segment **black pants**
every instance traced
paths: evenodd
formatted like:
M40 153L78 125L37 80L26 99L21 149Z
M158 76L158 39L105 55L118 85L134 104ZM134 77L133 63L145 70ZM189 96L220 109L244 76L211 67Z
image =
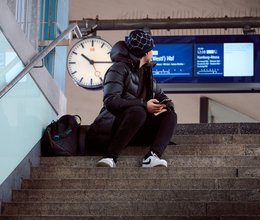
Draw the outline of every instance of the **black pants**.
M168 111L161 114L157 116L147 112L143 107L137 106L133 107L129 108L116 117L113 127L114 131L114 135L112 141L107 150L105 157L116 158L120 155L121 151L129 144L144 145L150 145L150 150L157 154L160 158L170 141L173 134L174 134L177 122L177 114L173 111Z

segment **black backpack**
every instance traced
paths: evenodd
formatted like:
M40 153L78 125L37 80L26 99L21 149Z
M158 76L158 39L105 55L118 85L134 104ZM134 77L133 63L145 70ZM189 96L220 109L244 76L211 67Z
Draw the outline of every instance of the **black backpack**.
M85 127L81 126L81 117L78 115L64 115L56 121L52 121L46 128L43 135L41 140L42 154L44 156L69 156L84 155L85 147Z

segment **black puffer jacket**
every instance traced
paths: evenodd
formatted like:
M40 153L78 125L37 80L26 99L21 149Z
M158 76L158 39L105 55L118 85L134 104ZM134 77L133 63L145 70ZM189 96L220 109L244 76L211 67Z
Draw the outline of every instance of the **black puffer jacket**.
M152 74L152 64L148 64L143 67L144 74L148 75L148 87L146 99L141 98L140 89L141 89L139 73L139 60L135 57L129 53L124 42L120 41L113 46L111 53L111 58L114 63L107 72L105 76L104 83L104 104L108 111L116 115L116 114L120 112L126 108L139 105L145 107L148 100L154 98L160 101L167 97L158 86L154 80ZM173 109L172 103L169 103L169 107Z
M113 61L113 65L109 69L106 74L104 80L103 88L104 94L103 103L104 101L104 107L102 108L100 113L91 126L90 131L88 135L91 136L95 132L94 138L106 143L111 136L112 127L115 116L121 112L125 109L132 106L142 106L146 109L146 102L150 99L156 99L161 102L163 99L168 98L158 86L153 78L152 73L152 68L153 64L148 64L142 67L143 69L143 74L146 74L148 80L146 80L147 85L146 98L141 98L141 92L139 64L139 59L133 55L129 53L125 44L124 41L118 41L113 47L111 51L111 60ZM174 110L173 102L168 102L167 106L169 110Z

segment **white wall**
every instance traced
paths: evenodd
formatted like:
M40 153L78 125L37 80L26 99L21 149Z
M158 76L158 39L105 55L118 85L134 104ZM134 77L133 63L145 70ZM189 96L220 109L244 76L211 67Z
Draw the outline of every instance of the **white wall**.
M152 18L166 18L169 16L173 18L218 17L230 16L228 17L260 16L260 0L234 0L230 1L222 0L162 0L126 0L70 0L70 20L80 20L84 18L91 18L95 19L97 15L101 19L137 19L149 17ZM260 94L238 93L240 94L213 94L169 94L175 104L179 123L199 123L199 101L201 96L206 96L216 101L235 109L240 112L245 114L260 122L260 115L258 112L260 108ZM76 86L67 74L66 86L65 93L67 97L68 103L67 109L68 113L81 115L83 119L83 124L90 124L97 115L102 105L102 91L89 91ZM205 30L152 30L152 35L178 35L201 34L242 34L242 29L214 30ZM113 45L117 40L122 40L130 31L101 31L97 33ZM256 33L260 33L258 28ZM76 43L73 40L72 44Z

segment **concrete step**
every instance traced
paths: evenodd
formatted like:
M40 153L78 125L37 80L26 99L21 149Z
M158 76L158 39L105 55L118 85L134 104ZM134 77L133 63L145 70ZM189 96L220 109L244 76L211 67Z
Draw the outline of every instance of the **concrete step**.
M160 167L149 169L151 168L138 168L134 167L124 168L116 167L118 168L97 168L67 167L54 167L51 166L47 167L37 167L32 169L32 178L98 178L118 178L116 179L126 178L131 176L131 178L196 178L213 178L248 177L260 177L260 167L178 167L164 168Z
M238 169L238 171L237 176L242 177L256 177L260 178L260 167L251 168L249 167L242 167Z
M260 156L192 156L188 155L182 156L166 155L162 157L168 161L168 167L244 167L242 166L251 167L260 166ZM41 159L41 166L55 166L55 167L59 166L80 167L95 167L97 162L101 157L89 156L84 157L55 157L57 158L49 157L45 157ZM141 167L141 163L143 156L122 156L118 158L117 167Z
M78 216L52 216L10 216L4 215L6 216L0 216L0 220L47 220L45 219L52 220L90 220L88 219L95 220L190 220L190 217L184 216L86 216L88 215L82 216L84 215ZM208 220L219 220L219 218L217 217L212 217Z
M90 216L86 215L76 216L69 215L65 216L57 216L59 215L53 216L35 216L37 215L31 216L10 216L4 215L6 216L0 216L0 220L53 220L104 220L259 220L260 217L251 215L251 216L246 215L244 216L220 216L222 217L214 216L154 216L148 215L144 216L101 216L103 215L97 216Z
M114 179L110 178L96 179L84 179L80 178L72 179L27 179L22 182L22 189L160 189L170 189L174 190L195 189L248 189L259 189L260 183L260 179L256 178L223 178L219 179L211 178L202 178L198 179L190 178L173 178L167 179L159 178L151 179L143 178L141 179L131 178L131 176L125 179Z
M206 215L206 203L190 202L144 202L140 201L130 202L115 202L106 202L64 203L38 203L34 202L30 203L7 203L3 205L3 215L10 215L14 214L19 215L65 215L63 216L72 215L90 215L94 216L105 215L116 216L147 215L149 212L149 215L161 216L174 215L178 216L181 215Z
M259 123L208 123L200 123L196 124L177 124L176 134L186 135L203 134L259 134L260 132L260 128Z
M260 215L260 202L211 202L207 203L201 202L167 202L163 201L151 202L147 201L119 202L114 201L112 202L83 202L57 203L39 203L35 202L19 203L14 202L12 203L4 203L2 209L3 215L61 215L65 216L74 215L78 216L85 215L98 216L102 215L109 216L145 216L149 215L156 216L218 216L222 215L226 216L230 215L234 216L247 215L251 216Z
M260 132L260 123L239 123L235 122L237 123L200 123L194 124L196 123L186 124L177 124L176 131L176 135L199 135L204 134L202 135L209 134L259 134ZM83 129L88 130L89 126L87 125L81 125L85 127L86 128Z
M247 155L256 156L260 156L260 144L178 144L176 145L169 145L166 149L164 153L164 155L197 155L195 156L202 155L208 155L221 156L219 155L228 156L238 156ZM122 155L128 155L137 156L144 155L148 152L149 148L150 147L138 146L130 146L128 147L122 151Z
M102 178L121 179L125 179L130 177L139 179L142 178L152 178L156 179L167 178L223 178L238 177L238 173L243 177L244 173L250 171L250 169L255 170L255 169L260 171L260 167L252 167L246 168L240 171L235 167L179 167L163 168L165 167L147 168L132 167L126 168L122 167L112 168L93 168L71 167L59 167L47 166L45 167L36 167L32 169L32 173L31 175L33 179L38 178L59 178L83 178L98 179Z
M234 202L235 201L260 202L260 193L259 189L251 190L182 190L162 189L157 189L142 190L132 189L112 189L114 190L106 189L73 189L75 190L68 189L58 190L60 189L24 190L13 190L13 202L85 202L104 201L109 202L117 201L126 202L143 201L147 202L160 201L175 201L173 202L182 201L192 201L209 202L230 201Z
M260 135L258 134L204 134L206 135L200 134L202 135L175 135L172 140L174 142L177 144L260 144Z
M177 133L172 140L178 145L169 145L163 156L168 162L169 168L141 168L140 164L143 156L148 151L148 147L130 146L123 151L116 168L98 168L94 166L101 156L72 157L42 157L40 166L32 168L31 179L23 180L22 189L13 191L13 201L9 203L1 203L2 213L0 220L35 220L39 219L52 220L64 219L73 220L87 219L98 220L176 220L243 220L260 219L260 128L259 124L243 124L232 123L228 124L212 124L178 125Z

